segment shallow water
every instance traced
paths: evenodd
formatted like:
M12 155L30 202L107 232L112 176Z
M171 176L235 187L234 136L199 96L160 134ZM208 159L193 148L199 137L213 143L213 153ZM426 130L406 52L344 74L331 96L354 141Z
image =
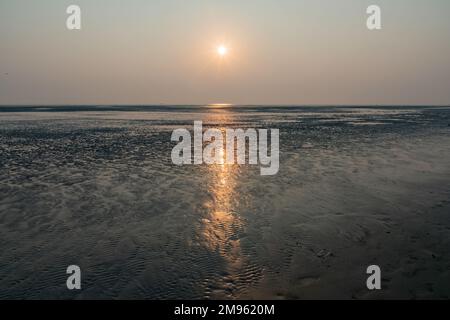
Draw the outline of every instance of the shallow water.
M363 108L349 107L203 106L93 107L0 107L0 298L62 298L215 299L266 298L289 299L313 298L450 298L450 108L394 107ZM202 120L205 127L226 128L278 128L280 132L280 170L276 176L260 176L259 167L245 165L179 166L172 165L170 154L175 143L170 141L172 130L181 127L191 128L194 120ZM382 290L374 292L366 289L366 267L377 263L382 269ZM66 267L73 263L82 268L82 291L66 290Z

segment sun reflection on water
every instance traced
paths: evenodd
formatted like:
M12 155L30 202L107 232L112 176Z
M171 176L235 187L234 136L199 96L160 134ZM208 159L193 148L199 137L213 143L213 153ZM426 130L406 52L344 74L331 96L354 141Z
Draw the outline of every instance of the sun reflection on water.
M203 206L207 209L207 215L202 219L201 235L204 241L205 245L210 251L220 255L225 264L222 276L209 284L217 293L214 297L221 298L232 297L239 282L239 277L244 262L242 254L240 236L244 226L243 219L239 214L239 210L245 198L237 191L238 183L238 178L241 172L242 168L235 164L214 164L207 167L208 174L207 181L207 190L210 197ZM225 123L229 120L224 113L221 123ZM220 130L224 134L225 128L221 126ZM223 151L221 156L226 156L226 151Z
M233 236L242 226L242 222L236 211L240 200L236 190L238 170L238 166L230 164L216 164L208 166L208 184L207 188L211 198L207 202L205 206L208 210L208 215L204 219L204 227L203 234L208 243L208 247L214 251L218 251L226 260L228 251L230 245L234 245L238 243L233 240Z

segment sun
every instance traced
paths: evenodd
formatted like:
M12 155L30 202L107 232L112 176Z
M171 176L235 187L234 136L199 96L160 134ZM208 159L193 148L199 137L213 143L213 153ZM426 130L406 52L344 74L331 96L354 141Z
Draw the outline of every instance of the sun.
M225 45L219 45L216 50L218 55L221 57L225 57L228 54L229 50Z

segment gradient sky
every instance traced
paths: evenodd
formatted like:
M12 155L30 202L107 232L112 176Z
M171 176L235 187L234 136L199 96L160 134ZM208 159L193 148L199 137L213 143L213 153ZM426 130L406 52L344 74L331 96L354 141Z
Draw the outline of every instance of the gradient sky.
M450 0L244 0L58 0L0 0L0 104L195 104L218 103L257 104L385 104L450 105ZM367 31L365 9L371 4L378 4L382 8L383 30ZM66 30L66 7L76 3L82 8L82 31ZM223 41L231 47L230 55L221 63L212 50Z

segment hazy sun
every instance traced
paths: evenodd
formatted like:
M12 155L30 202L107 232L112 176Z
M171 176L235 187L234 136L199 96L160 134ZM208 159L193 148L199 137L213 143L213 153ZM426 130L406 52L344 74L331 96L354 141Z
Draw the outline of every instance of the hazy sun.
M217 47L217 54L222 57L226 56L228 52L228 48L226 46L222 45L221 45Z

